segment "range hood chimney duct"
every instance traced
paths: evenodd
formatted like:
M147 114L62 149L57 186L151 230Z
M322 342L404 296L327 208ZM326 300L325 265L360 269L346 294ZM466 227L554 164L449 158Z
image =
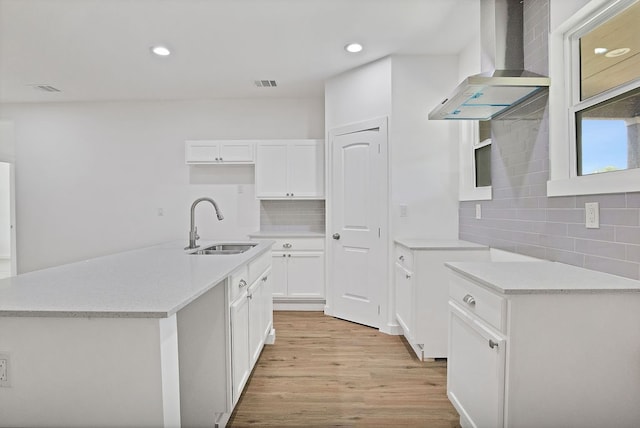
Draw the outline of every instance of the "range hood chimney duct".
M455 120L490 120L498 116L508 118L506 112L513 107L529 104L536 105L540 103L524 103L526 99L545 90L550 84L550 78L524 70L523 39L523 5L521 0L480 0L481 54L481 67L483 73L468 77L443 101L429 113L429 119L434 120L450 119Z

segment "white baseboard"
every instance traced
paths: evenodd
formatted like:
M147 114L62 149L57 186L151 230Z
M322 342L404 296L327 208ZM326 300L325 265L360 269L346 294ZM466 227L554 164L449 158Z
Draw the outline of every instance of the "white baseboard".
M265 345L271 345L275 343L276 335L276 330L273 328L272 327L269 333L265 339Z
M274 302L273 307L275 311L323 311L324 307L324 303L309 303L287 302Z

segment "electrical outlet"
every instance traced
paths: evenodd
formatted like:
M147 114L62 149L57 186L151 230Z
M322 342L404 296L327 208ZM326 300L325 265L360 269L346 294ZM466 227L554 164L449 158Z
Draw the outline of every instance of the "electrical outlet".
M9 378L9 354L0 354L0 387L10 387Z
M164 209L162 208L157 208L157 216L164 216Z
M599 203L594 202L592 203L585 203L585 228L595 229L599 228Z
M408 206L405 204L400 204L399 209L400 207L400 217L407 217L408 215Z
M476 204L475 207L475 218L477 219L482 219L481 204Z

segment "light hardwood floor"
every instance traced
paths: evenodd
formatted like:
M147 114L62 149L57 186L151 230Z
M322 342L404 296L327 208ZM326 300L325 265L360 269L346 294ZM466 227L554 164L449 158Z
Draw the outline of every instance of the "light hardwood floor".
M385 335L371 328L326 316L320 312L275 312L276 344L266 346L229 422L230 427L257 426L411 426L441 428L459 427L459 416L446 397L446 361L440 361L425 363L418 361L409 350L402 337Z

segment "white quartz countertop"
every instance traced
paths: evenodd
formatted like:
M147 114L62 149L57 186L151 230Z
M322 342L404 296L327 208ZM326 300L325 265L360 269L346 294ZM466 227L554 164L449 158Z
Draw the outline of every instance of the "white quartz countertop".
M489 247L479 244L466 241L451 239L452 240L439 239L401 238L396 238L395 242L408 248L414 250L462 250L460 249L469 250L489 250Z
M259 231L253 232L248 235L251 238L263 239L268 238L289 238L302 237L300 238L309 237L326 237L325 233L321 232L307 231L302 231L289 230L285 231Z
M536 261L532 262L449 262L444 264L454 271L500 293L507 294L564 293L632 292L640 292L640 281L560 263L547 261Z
M0 316L98 317L121 317L160 318L170 316L225 279L233 271L271 248L273 241L263 241L253 248L241 254L233 255L187 255L183 248L186 242L174 242L110 255L36 271L0 280ZM202 247L216 242L199 242Z

